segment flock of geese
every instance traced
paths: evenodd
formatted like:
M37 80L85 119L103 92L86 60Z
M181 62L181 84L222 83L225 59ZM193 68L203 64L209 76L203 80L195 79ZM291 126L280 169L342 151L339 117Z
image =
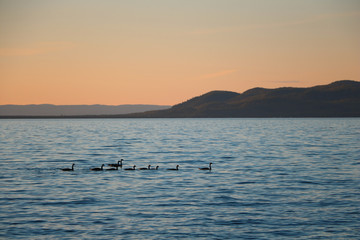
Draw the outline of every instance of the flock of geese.
M123 158L116 163L111 164L107 164L110 168L104 169L105 164L102 164L101 167L94 168L90 168L91 171L104 171L102 170L109 171L113 171L123 167ZM127 168L122 169L128 171L141 170L157 170L159 169L159 165L154 168L151 167L151 165L148 165L148 167L145 167L136 169L136 165L132 166L134 167L128 168ZM71 168L63 168L60 170L65 171L74 171L74 168L75 164L73 163ZM209 163L209 167L199 168L199 170L206 170L211 171L212 168L211 167L212 163ZM165 170L175 171L178 171L179 169L179 165L175 165L177 166L174 168L169 168Z

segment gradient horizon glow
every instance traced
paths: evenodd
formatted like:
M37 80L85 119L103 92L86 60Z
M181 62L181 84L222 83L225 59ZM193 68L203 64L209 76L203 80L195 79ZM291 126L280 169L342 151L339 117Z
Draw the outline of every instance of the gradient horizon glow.
M280 87L307 87L326 84L339 80L360 80L360 1L356 0L295 0L291 1L283 0L192 0L173 1L169 0L132 0L126 1L104 0L47 1L43 0L0 0L0 104L41 104L45 103L62 105L83 104L149 104L172 105L213 90L225 90L239 92L255 87L275 88Z

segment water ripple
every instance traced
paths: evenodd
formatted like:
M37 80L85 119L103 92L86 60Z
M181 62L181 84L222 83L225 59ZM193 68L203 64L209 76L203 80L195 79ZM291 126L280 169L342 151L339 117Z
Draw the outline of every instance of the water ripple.
M291 239L359 239L360 199L359 139L360 129L360 119L82 119L54 120L0 120L0 149L1 153L0 170L0 238L5 239ZM117 171L92 172L89 168L115 162L124 158L124 166ZM160 167L158 171L123 171L130 166L145 167L149 164ZM198 171L199 167L207 167L209 162L213 162L213 171ZM62 172L61 168L69 167L75 162L75 172ZM166 171L178 164L180 171Z

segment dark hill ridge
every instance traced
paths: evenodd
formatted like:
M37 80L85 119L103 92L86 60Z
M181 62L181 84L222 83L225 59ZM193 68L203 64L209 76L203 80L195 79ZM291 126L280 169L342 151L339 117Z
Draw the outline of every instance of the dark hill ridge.
M58 118L62 117L101 118L201 118L252 117L360 117L360 81L342 80L326 85L317 86L306 88L300 88L284 87L275 89L255 88L248 90L241 94L229 91L212 91L171 107L165 106L148 106L144 105L112 106L105 107L108 112L101 112L93 110L100 108L103 110L104 106L96 105L84 107L91 108L93 112L84 112L77 109L72 109L71 113L64 114L57 106L51 105L35 105L29 106L35 108L40 106L52 109L56 112L52 114L43 115L31 109L31 115L16 116L1 115L2 107L15 107L10 105L6 105L0 106L0 118L6 118L21 117L26 118L30 117L41 118L53 117ZM116 113L114 107L130 108L132 113L120 112Z
M211 117L360 117L360 81L343 80L326 85L316 86L308 88L296 88L286 87L274 89L256 88L248 90L241 94L235 92L223 91L213 91L173 106L171 109L118 116L119 117L165 117L172 118Z

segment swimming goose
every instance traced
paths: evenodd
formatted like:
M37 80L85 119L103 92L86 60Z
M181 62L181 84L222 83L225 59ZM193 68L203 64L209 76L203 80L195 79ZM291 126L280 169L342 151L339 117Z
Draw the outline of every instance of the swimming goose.
M75 165L73 162L72 167L73 168L64 168L60 170L64 171L74 171L74 165Z
M149 166L146 168L139 168L139 170L150 170L151 165L147 165Z
M201 168L198 169L201 170L207 170L211 171L212 168L211 167L212 163L209 163L209 167Z
M159 166L156 166L156 168L151 168L148 170L158 170Z
M103 171L104 164L102 164L101 168L92 168L89 170L96 171Z
M116 164L115 168L111 168L105 170L107 171L118 170L119 165L118 167Z
M179 165L176 165L176 168L170 168L166 170L168 170L177 171L179 167Z
M135 164L133 167L134 168L126 168L123 170L135 170L136 166Z
M122 167L122 165L123 159L120 160L116 163L118 164L108 164L108 166L113 167L117 167L115 166Z

